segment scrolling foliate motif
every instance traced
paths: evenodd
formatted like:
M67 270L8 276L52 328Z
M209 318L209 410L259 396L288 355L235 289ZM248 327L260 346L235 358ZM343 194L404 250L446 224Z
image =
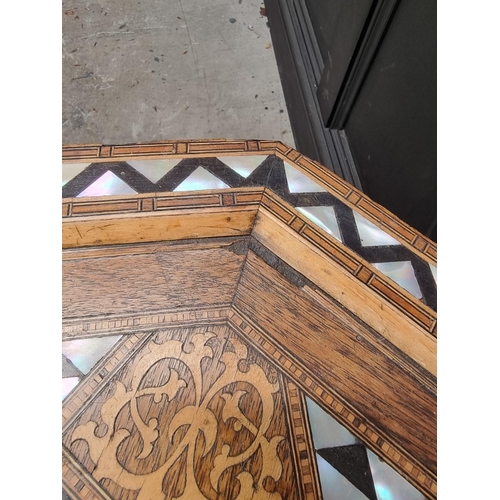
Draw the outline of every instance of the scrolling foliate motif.
M224 339L210 331L190 335L184 340L166 338L161 333L153 337L140 352L110 384L104 397L87 411L75 425L65 441L72 451L112 496L118 495L143 500L166 498L197 500L208 498L230 498L236 500L280 500L285 492L277 486L283 475L283 462L289 459L289 448L286 442L286 427L277 425L276 406L280 390L278 375L250 356L247 347L233 334ZM83 449L86 455L82 461Z

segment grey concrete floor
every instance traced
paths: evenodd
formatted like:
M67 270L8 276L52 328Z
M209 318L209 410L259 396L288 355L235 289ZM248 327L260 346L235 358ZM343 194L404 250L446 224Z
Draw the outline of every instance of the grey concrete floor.
M266 17L259 12L264 2L258 0L63 0L63 47L62 82L63 112L62 139L64 144L98 143L115 144L164 140L208 138L281 140L293 147L293 139Z

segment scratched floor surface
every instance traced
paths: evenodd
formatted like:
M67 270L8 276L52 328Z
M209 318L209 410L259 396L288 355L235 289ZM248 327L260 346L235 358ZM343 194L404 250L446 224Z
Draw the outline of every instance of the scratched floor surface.
M293 146L293 140L267 21L262 0L111 0L104 2L93 0L63 0L63 50L62 54L63 94L63 144L108 143L117 144L148 141L199 138L247 138L280 140Z

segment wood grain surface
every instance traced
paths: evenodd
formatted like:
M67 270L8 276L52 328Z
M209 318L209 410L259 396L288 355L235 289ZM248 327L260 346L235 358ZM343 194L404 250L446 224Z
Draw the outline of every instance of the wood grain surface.
M257 210L253 207L248 208L228 207L217 210L203 209L195 210L191 209L172 211L167 214L158 213L150 214L137 214L133 217L125 218L120 215L93 216L64 220L62 238L63 248L69 248L89 246L175 240L180 240L188 238L204 238L230 236L240 236L250 234Z
M97 256L90 250L86 257L84 251L79 251L80 257L64 260L62 268L63 284L63 319L85 318L112 314L141 313L157 310L170 310L217 305L230 305L232 301L245 256L237 254L226 247L185 250L183 246L173 247L169 250L152 244L142 248L129 249L132 253L126 253L124 249L117 255L105 255Z
M333 238L330 243L331 251L327 252L298 235L293 228L289 227L268 211L260 208L252 236L267 248L324 290L406 354L416 361L433 375L437 372L436 339L416 322L415 317L404 310L400 310L397 303L398 295L394 292L381 294L367 286L360 277L359 269L370 268L369 275L374 276L373 268L340 244L335 245ZM379 281L386 283L388 279L380 277Z
M437 247L435 243L405 223L388 211L319 163L308 158L289 146L279 141L253 140L229 141L222 139L205 139L203 140L163 141L152 143L121 145L102 145L98 144L80 145L63 145L62 152L63 162L73 162L93 160L100 161L117 161L131 159L187 158L232 155L275 154L320 184L328 191L344 201L349 206L362 214L379 227L431 264L436 265Z
M159 498L206 499L300 499L292 453L281 376L268 362L226 326L199 327L161 330L146 334L142 346L120 368L112 378L96 389L94 397L88 401L64 432L63 444L68 453L76 458L83 468L111 499L149 500Z
M249 251L236 294L233 307L261 327L273 341L275 349L282 351L286 357L297 361L308 370L308 374L317 380L326 389L338 394L368 421L378 428L389 441L403 448L426 468L436 474L436 397L367 341L362 326L352 321L345 323L335 312L335 307L329 311L319 308L309 295L290 283L255 254Z
M161 324L187 325L208 322L217 329L236 313L257 325L270 341L263 350L260 341L242 329L235 329L272 361L281 360L278 368L319 403L330 407L333 415L415 485L432 494L435 486L435 417L436 387L434 378L375 331L364 324L352 312L343 308L317 286L319 272L310 281L252 238L233 238L204 239L157 243L79 248L63 250L63 326L66 338L114 334L138 334ZM266 253L267 263L247 247ZM87 390L87 396L93 392L97 379ZM309 260L302 263L300 269L308 268ZM292 246L285 251L294 253Z
M99 362L63 403L63 476L73 498L102 498L148 500L153 498L238 499L318 498L320 491L303 397L306 393L431 499L436 497L436 313L345 247L322 234L289 205L266 187L192 193L153 193L134 196L63 199L63 338L111 335L125 335ZM436 246L318 165L280 143L261 141L213 141L165 141L148 145L100 146L73 146L65 149L66 160L217 156L225 154L278 154L428 261L435 263Z

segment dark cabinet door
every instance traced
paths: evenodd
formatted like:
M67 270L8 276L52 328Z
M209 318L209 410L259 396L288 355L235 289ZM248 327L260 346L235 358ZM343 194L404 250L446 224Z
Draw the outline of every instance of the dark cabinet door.
M437 183L436 174L436 0L336 0L324 1L305 0L324 63L317 92L317 97L324 125L332 129L344 130L365 192L372 198L433 239L437 239L436 226Z
M350 147L367 194L408 223L432 239L437 241L436 226L437 187L436 52L436 4L434 0L402 0L398 6L388 29L374 56L370 67L342 125L349 140Z
M304 0L309 14L323 63L317 95L323 121L326 127L330 125L333 111L342 94L351 72L351 66L355 59L366 28L372 15L371 11L377 0Z
M297 148L330 168L422 233L436 241L437 183L436 96L437 0L266 0L271 22L271 33L274 37L277 57ZM282 24L284 36L279 32Z

